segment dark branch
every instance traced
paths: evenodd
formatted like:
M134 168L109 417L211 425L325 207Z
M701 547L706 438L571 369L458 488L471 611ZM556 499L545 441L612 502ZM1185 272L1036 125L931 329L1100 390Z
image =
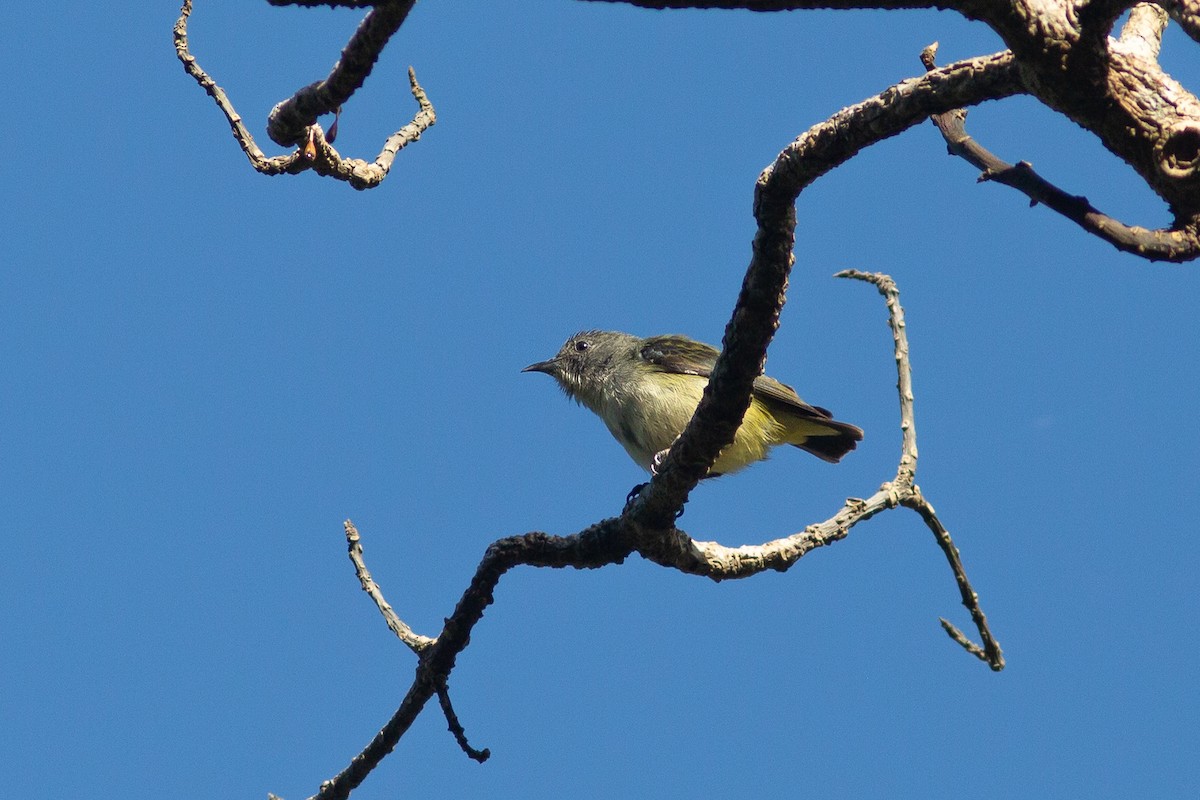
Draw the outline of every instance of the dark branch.
M440 705L448 724L448 728L463 751L473 760L479 763L484 763L490 756L490 750L485 748L481 751L471 747L466 737L465 731L459 720L452 706L449 694L449 688L444 676L437 684L437 693Z
M932 116L932 120L945 139L949 153L960 157L982 171L979 181L991 181L1012 187L1028 196L1033 204L1040 203L1071 220L1088 232L1124 251L1152 260L1183 262L1196 258L1200 253L1200 232L1194 224L1186 227L1153 230L1127 225L1095 209L1085 197L1069 194L1043 179L1026 161L1013 165L1001 160L965 132L966 110L956 109ZM921 60L928 70L935 67L934 59L937 47L936 43L922 51Z
M326 78L301 89L291 98L278 104L269 115L267 128L269 137L278 144L286 147L301 144L306 137L306 131L322 115L331 113L346 102L365 81L386 44L403 23L416 0L388 0L376 4L363 20L344 50L340 59Z
M468 645L470 633L494 599L493 592L501 577L515 566L596 568L622 562L633 550L626 526L618 519L608 519L572 536L558 537L538 532L498 540L489 547L468 587L434 643L422 652L413 682L396 712L358 756L339 774L322 785L314 800L344 800L392 750L454 667L458 655Z
M411 122L389 137L374 162L342 157L330 144L319 125L313 124L304 129L304 146L290 155L267 158L257 145L223 90L200 66L190 52L187 31L187 22L192 9L192 0L185 0L174 29L174 38L177 55L185 69L214 100L225 115L239 144L256 170L265 175L296 174L310 169L323 176L333 177L347 182L356 189L366 189L379 185L388 174L397 153L407 145L418 140L423 132L436 123L436 113L426 94L417 81L415 72L409 67L410 89L420 108Z
M1022 88L1013 56L1007 52L954 64L901 83L874 97L845 109L809 130L786 148L757 181L754 210L758 225L751 261L716 364L702 400L690 424L671 449L657 474L628 511L640 525L656 530L668 529L691 491L732 438L748 406L752 381L760 374L767 347L777 327L791 268L795 228L795 201L803 189L868 146L916 125L932 114L1022 92Z

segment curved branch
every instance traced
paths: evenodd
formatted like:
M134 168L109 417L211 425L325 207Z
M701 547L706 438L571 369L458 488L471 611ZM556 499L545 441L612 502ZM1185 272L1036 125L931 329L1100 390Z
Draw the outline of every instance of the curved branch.
M806 186L865 147L903 131L933 113L1018 93L1023 90L1011 54L1003 53L953 64L901 83L871 99L841 111L794 141L758 179L754 210L759 223L751 263L725 337L723 349L693 420L672 448L655 478L619 517L604 520L573 536L557 537L538 532L498 540L489 547L469 585L434 642L419 644L419 661L412 685L390 720L340 774L323 784L316 798L338 800L347 797L394 747L449 675L490 603L501 576L516 566L595 568L619 563L635 552L657 563L718 580L748 576L767 569L787 569L806 552L845 537L853 526L874 514L920 496L913 482L917 455L904 323L894 285L884 276L868 276L887 296L899 375L902 452L896 478L866 500L851 499L833 518L796 535L754 548L727 548L715 543L697 542L673 526L676 510L732 437L748 404L751 382L759 373L785 297L795 225L794 200ZM1004 667L999 648L987 649L992 637L981 628L989 663L996 671ZM382 610L387 605L380 594L371 593ZM977 622L986 626L986 617L971 611ZM366 568L355 562L362 583Z
M314 800L344 800L393 749L453 669L458 655L468 645L470 633L494 598L493 592L503 574L517 566L596 568L622 562L633 550L627 527L617 517L600 522L573 536L559 537L537 532L498 540L489 547L469 585L434 643L422 651L413 682L396 712L358 756L334 778L324 782Z
M187 23L192 10L192 0L184 0L180 15L173 29L173 35L177 56L184 68L215 101L228 120L235 138L256 170L264 174L271 175L300 172L309 167L302 161L299 151L290 155L268 158L257 145L224 91L200 66L190 52L187 30Z
M397 153L407 145L418 140L423 132L436 123L436 113L411 66L408 71L411 91L419 107L411 122L389 137L372 164L360 159L344 158L333 148L320 126L314 123L303 130L303 147L286 156L266 157L257 145L223 90L200 66L190 51L186 24L192 10L192 0L184 0L179 17L174 27L174 39L177 56L186 70L214 100L225 115L236 139L255 169L264 175L297 174L310 169L318 174L348 182L354 188L362 190L379 185L388 174Z
M1176 21L1189 37L1200 43L1200 3L1195 0L1160 0L1159 5Z
M932 120L945 139L949 153L960 157L982 171L978 181L991 181L1012 187L1029 197L1032 205L1040 203L1071 220L1088 232L1110 243L1116 248L1152 260L1164 260L1178 263L1188 261L1200 256L1200 227L1193 225L1154 230L1127 225L1097 210L1085 197L1069 194L1042 178L1029 163L1023 161L1013 165L1001 160L966 133L965 126L967 112L963 109L956 109L945 113L932 115ZM1148 30L1139 27L1135 36L1140 47L1152 47L1153 27ZM927 69L933 68L937 46L935 42L922 52L921 59ZM1139 26L1146 20L1138 20Z
M321 115L331 113L346 102L363 83L370 74L376 61L392 35L400 28L417 0L381 0L365 17L343 51L341 57L327 77L299 90L290 98L276 105L269 115L267 128L269 137L278 144L285 147L299 145L305 140L307 130Z
M1138 7L1136 0L1016 0L1001 3L984 0L952 0L948 2L914 2L910 0L791 0L591 0L595 2L616 2L657 9L697 8L742 9L765 12L820 8L855 8L894 9L923 7L955 10L966 18L985 21L1003 40L1021 64L1024 90L1097 136L1107 149L1131 166L1155 193L1167 202L1175 217L1173 229L1189 240L1200 227L1200 101L1161 69L1156 60L1142 45L1108 38L1114 23L1125 10ZM1200 41L1200 3L1195 0L1158 0L1194 40ZM1114 234L1118 240L1129 239L1129 251L1140 254L1139 245L1146 237L1140 230L1136 235ZM1151 245L1151 252L1184 252L1169 240Z
M1005 52L952 64L918 78L906 80L875 97L849 107L810 129L785 149L757 181L754 210L758 225L751 262L724 338L724 346L694 417L672 448L657 473L628 511L637 523L653 530L669 528L692 490L732 438L748 406L752 382L761 372L767 346L777 327L791 266L795 226L794 204L801 190L869 145L897 134L936 113L1024 91L1012 53Z
M902 443L897 475L866 500L850 498L834 517L786 538L756 546L729 548L714 542L695 541L679 529L649 531L628 511L620 517L605 520L577 534L561 538L538 532L498 540L489 547L468 587L436 640L417 636L395 616L365 567L357 529L348 521L344 524L358 578L388 621L389 627L420 655L414 681L393 717L339 775L323 784L315 800L343 800L390 753L433 695L438 694L449 725L463 751L481 762L489 753L470 748L449 702L446 682L473 629L494 599L494 592L503 574L517 566L595 568L620 563L634 552L659 564L717 580L744 578L768 570L786 571L808 552L846 537L853 526L888 508L904 505L917 510L933 532L952 567L964 602L977 626L984 646L976 645L943 618L940 623L955 640L998 672L1005 666L1001 650L991 632L947 530L914 483L917 459L914 401L905 322L894 282L887 276L848 270L838 275L873 282L887 301L897 367Z

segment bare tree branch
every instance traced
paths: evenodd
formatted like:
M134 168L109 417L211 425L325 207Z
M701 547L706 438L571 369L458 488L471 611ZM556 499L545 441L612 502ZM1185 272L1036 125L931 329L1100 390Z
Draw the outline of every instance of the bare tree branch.
M748 577L768 569L786 570L807 552L845 537L854 525L906 500L919 507L915 485L916 447L911 380L902 312L891 279L849 271L846 275L874 281L888 299L897 362L901 409L902 451L896 478L865 500L851 498L833 518L791 536L758 546L728 548L713 542L698 542L674 526L675 515L689 493L733 437L748 404L751 382L762 370L766 347L776 328L792 262L796 198L805 187L865 147L909 128L933 113L1018 93L1022 89L1011 54L1003 53L950 65L901 83L828 119L794 141L758 179L754 209L759 223L753 257L727 331L723 349L692 422L673 446L655 478L619 517L604 520L573 536L557 537L538 532L502 539L490 545L470 584L434 642L422 648L413 683L393 717L339 775L323 784L317 798L335 800L347 797L393 748L451 672L503 574L517 566L593 568L619 563L635 552L656 563L719 580ZM994 670L1003 669L1003 659L963 573L960 580L985 644L985 659ZM353 559L357 533L346 523ZM366 589L365 567L355 560L356 570ZM382 611L387 605L381 595L371 594Z
M484 763L490 756L490 751L486 748L481 751L471 747L466 737L465 731L453 709L449 695L449 688L444 676L437 686L437 693L440 705L448 724L448 728L463 751L469 757L479 763Z
M397 744L432 695L438 694L451 729L464 752L477 760L485 760L490 753L469 748L444 686L460 652L468 645L471 630L480 620L502 575L517 566L593 568L620 563L635 551L655 563L718 580L749 577L767 570L786 571L807 552L846 537L852 527L885 509L904 505L917 511L932 530L951 565L963 599L979 631L984 646L976 645L944 618L940 623L954 639L997 672L1005 667L1001 649L992 634L948 532L914 483L917 460L915 413L905 321L894 282L888 276L848 270L838 275L874 283L887 301L897 367L901 438L901 455L895 479L886 483L867 500L852 498L833 517L789 537L760 545L731 548L712 542L695 541L676 528L651 532L635 519L631 507L622 517L605 520L573 536L556 537L537 532L502 539L490 545L470 584L436 640L422 649L414 681L397 711L366 748L338 776L324 783L316 798L334 800L345 798ZM345 526L357 575L381 611L392 612L362 563L358 532L348 520ZM402 622L389 620L389 628L409 630Z
M754 1L590 0L594 2L618 2L650 8L737 8L763 12L818 8L867 8L892 9L922 7L954 9L966 17L983 21L999 34L1020 64L1024 90L1096 135L1108 149L1136 170L1150 188L1167 202L1176 218L1172 229L1191 239L1200 228L1200 101L1161 69L1155 56L1145 48L1107 37L1120 13L1136 6L1136 0L1015 0L999 3L976 0L918 3L905 1L797 0L790 2ZM1200 41L1200 3L1195 0L1162 0L1161 4L1195 40ZM1153 249L1144 255L1148 258L1159 257ZM1135 246L1128 251L1143 255Z
M359 190L378 186L388 174L397 153L407 145L418 140L423 132L437 122L434 109L411 67L409 71L410 89L420 108L412 121L390 136L373 162L343 157L333 148L315 119L300 132L300 149L290 155L267 158L257 145L223 90L199 65L190 52L187 31L187 22L192 10L192 0L184 0L179 17L174 28L174 38L177 56L186 70L215 101L228 120L235 138L256 170L266 175L295 174L311 169L318 174L345 181ZM296 97L304 99L289 107L286 115L294 121L297 106L310 108L314 97L324 98L339 96L328 91L309 92L302 90ZM363 76L370 73L371 61ZM341 104L335 104L329 111L334 111ZM344 75L335 67L334 74ZM275 111L287 105L280 104Z
M1132 0L1017 0L1000 4L987 0L590 0L660 9L743 9L760 12L812 9L888 9L933 8L955 10L966 18L983 21L1001 36L1019 64L1021 89L1095 134L1108 149L1135 169L1150 188L1166 201L1175 217L1171 228L1156 233L1125 226L1064 195L1055 200L1070 218L1125 250L1150 259L1188 260L1198 255L1193 243L1200 235L1200 101L1161 70L1157 58L1162 23L1149 20L1147 6ZM365 189L379 184L397 150L434 122L432 108L424 106L412 123L390 140L373 166L357 160L343 160L325 142L315 120L341 106L362 85L387 42L403 23L416 0L271 0L278 5L372 7L328 77L302 89L272 110L267 128L272 139L285 146L299 145L315 171ZM294 173L310 167L295 155L267 160L252 144L224 95L186 58L186 39L180 35L191 3L187 0L176 34L180 58L224 110L254 167L267 174ZM1159 4L1195 39L1200 42L1200 2L1196 0L1160 0ZM1119 40L1108 36L1118 16L1132 8L1134 17ZM1053 193L1042 186L1046 205Z
M1040 203L1070 219L1088 232L1114 245L1117 249L1153 260L1184 262L1200 256L1200 227L1193 225L1182 228L1151 230L1135 226L1129 226L1095 209L1085 197L1069 194L1050 183L1037 174L1029 163L1023 161L1013 165L1001 160L965 132L966 109L955 109L948 112L932 115L931 119L945 139L949 153L960 157L981 170L980 181L991 181L1012 187L1028 196L1033 204ZM927 69L935 68L936 42L922 51L921 60Z
M915 482L917 453L914 401L904 319L896 287L888 276L848 270L839 275L874 283L888 303L898 378L901 449L896 475L865 499L851 498L829 519L765 544L733 548L694 539L674 524L676 515L740 425L786 299L797 229L795 200L806 187L865 148L935 115L952 151L981 168L989 179L1012 185L1122 249L1152 259L1186 260L1200 255L1200 101L1163 73L1157 62L1165 18L1159 10L1128 0L917 1L783 0L591 0L657 8L740 8L764 12L811 8L948 8L988 24L1004 39L1009 51L937 68L929 54L928 72L842 111L796 138L759 177L753 199L757 225L751 261L723 340L723 348L697 411L647 487L617 516L566 538L534 532L498 540L488 548L470 583L436 638L418 635L397 616L366 568L357 530L346 522L349 551L361 584L397 636L419 656L413 682L393 716L342 772L321 786L318 798L346 798L394 747L435 693L460 748L480 761L489 753L471 748L449 698L448 679L504 574L517 566L593 568L620 563L634 553L659 564L719 581L788 569L808 552L846 537L855 525L886 509L903 506L914 510L929 528L947 560L982 644L976 644L944 618L941 625L956 642L998 672L1006 665L949 532ZM269 160L258 149L223 92L188 53L186 23L192 0L186 0L175 30L177 52L185 68L216 101L255 168L270 174L313 169L362 187L382 180L396 152L435 122L433 110L410 69L411 87L421 109L411 124L393 136L373 165L338 156L315 120L345 102L366 79L386 42L402 25L415 0L271 0L276 4L372 7L328 77L301 90L272 111L268 128L273 140L300 151ZM1007 165L965 135L965 107L1026 92L1093 132L1169 203L1176 219L1173 228L1154 232L1123 225L1039 178L1027 164ZM1161 6L1199 42L1200 16L1196 0L1163 0ZM1119 14L1132 7L1130 19L1116 41L1108 36Z
M797 138L757 180L754 211L759 227L753 243L753 254L732 318L726 329L723 348L695 416L663 462L658 473L636 499L631 512L636 522L653 530L668 528L689 494L732 438L747 408L753 381L761 372L767 346L776 329L790 273L796 220L794 205L800 192L822 175L853 157L862 149L923 121L930 114L1022 92L1022 83L1010 52L955 63L920 78L905 80L877 96L845 109Z
M386 44L403 23L417 0L380 0L365 17L343 51L342 56L325 79L311 84L299 90L290 98L276 105L269 115L267 128L269 137L278 144L285 147L300 144L305 138L307 129L314 124L319 116L330 113L347 102L353 94L365 81Z
M1129 19L1123 27L1120 36L1120 43L1132 53L1146 60L1156 60L1160 54L1162 37L1168 21L1168 15L1159 7L1150 3L1140 3L1131 10Z
M557 537L538 532L498 540L488 548L468 587L434 643L421 652L413 682L396 712L358 756L338 775L322 784L315 800L344 800L391 751L453 669L458 655L468 645L470 633L494 598L494 589L503 574L516 566L594 568L622 562L632 551L626 527L617 517L599 523L573 536Z
M365 564L360 536L354 525L348 520L343 523L348 546L348 552L363 590L369 595L376 605L388 626L405 645L415 653L419 654L434 643L435 639L417 634L401 620L384 597L382 591L373 579Z
M1159 4L1163 9L1167 11L1171 18L1176 21L1189 37L1200 43L1200 3L1195 0L1162 0Z

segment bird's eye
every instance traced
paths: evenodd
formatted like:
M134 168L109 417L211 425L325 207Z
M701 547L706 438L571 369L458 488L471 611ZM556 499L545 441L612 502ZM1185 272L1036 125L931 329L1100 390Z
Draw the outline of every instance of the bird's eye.
M585 351L590 347L590 343L585 340L580 340L575 343L575 348L577 352L581 352Z

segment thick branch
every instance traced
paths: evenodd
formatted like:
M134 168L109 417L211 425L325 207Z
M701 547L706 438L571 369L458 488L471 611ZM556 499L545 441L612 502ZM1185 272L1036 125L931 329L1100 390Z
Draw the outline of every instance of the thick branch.
M1136 5L1130 0L1072 0L1066 3L1043 0L1019 0L989 5L982 17L1002 38L1021 64L1024 84L1043 103L1096 135L1103 145L1136 171L1152 190L1167 202L1175 217L1173 229L1183 231L1200 227L1200 100L1163 71L1154 54L1139 42L1107 36L1120 13ZM1180 13L1186 5L1194 15L1186 18L1195 23L1196 0L1173 6Z
M1129 18L1120 33L1120 42L1129 52L1147 60L1156 60L1160 53L1162 36L1166 27L1168 19L1167 13L1159 7L1150 3L1140 3L1131 10Z
M267 128L269 137L281 146L296 146L304 141L308 127L314 124L319 116L331 113L346 102L365 81L386 44L403 23L416 0L390 0L377 3L364 19L343 51L340 59L326 78L301 89L291 98L278 104L269 115Z
M1162 0L1159 4L1180 26L1193 40L1200 42L1200 3L1195 0Z

